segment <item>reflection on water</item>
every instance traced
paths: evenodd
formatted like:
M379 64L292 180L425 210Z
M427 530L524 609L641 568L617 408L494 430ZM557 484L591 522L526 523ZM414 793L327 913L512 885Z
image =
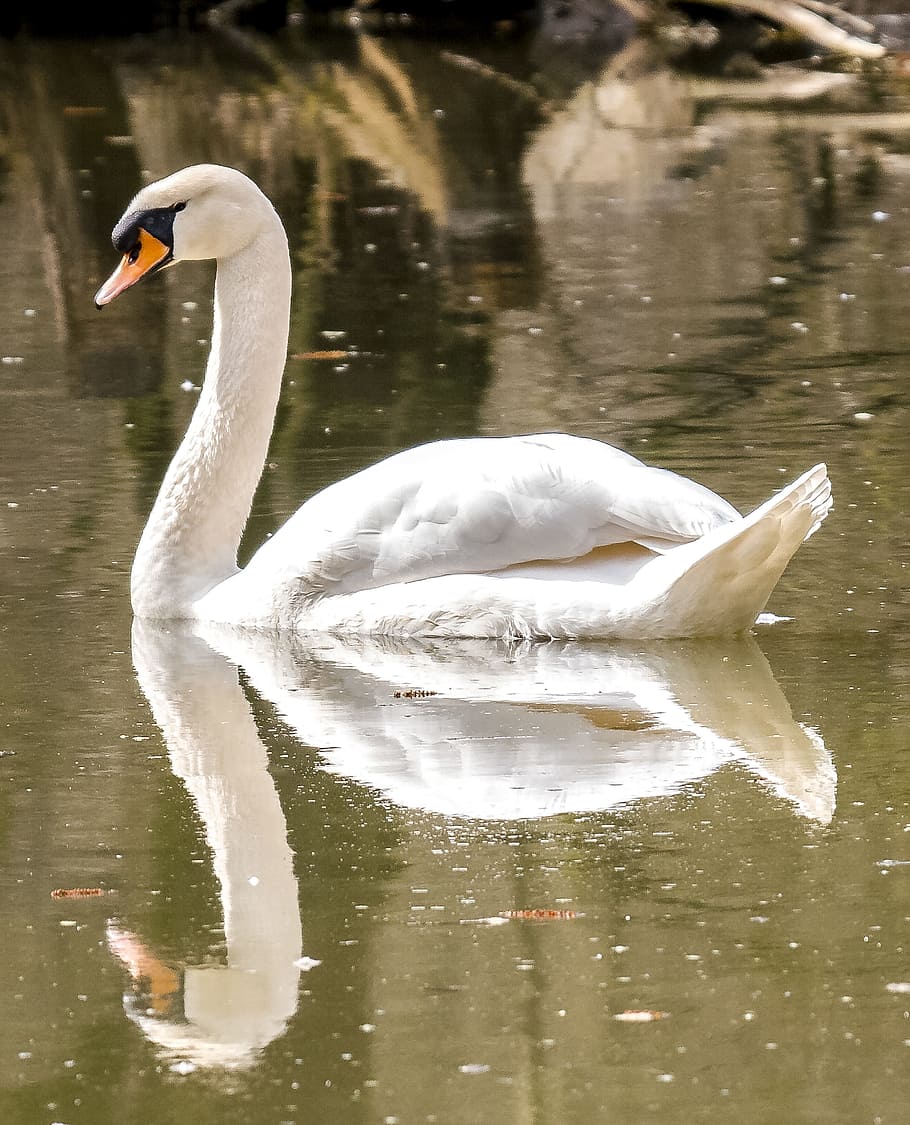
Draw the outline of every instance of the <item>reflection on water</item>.
M686 75L639 42L582 70L527 43L446 44L353 36L261 39L231 35L124 44L0 43L0 314L0 816L2 911L0 1118L17 1125L135 1121L559 1121L902 1120L907 1102L906 905L908 774L906 324L910 282L906 89L900 77L775 72L756 85ZM127 568L153 493L194 403L210 329L210 270L184 266L98 316L90 299L110 264L109 228L139 182L201 159L240 165L275 199L289 230L296 276L291 356L269 461L247 536L252 548L318 487L422 438L557 427L606 439L704 482L747 509L810 462L828 460L838 505L777 588L772 609L793 619L725 645L409 647L135 630L131 661ZM507 910L574 912L573 920L483 923ZM614 1017L644 1008L670 1017L637 1026ZM81 886L104 895L51 899L51 890Z
M226 966L199 965L177 970L160 963L139 937L114 924L107 929L111 950L124 962L141 991L129 998L128 1013L153 1042L193 1062L206 1065L244 1065L281 1032L296 1009L301 937L298 893L284 815L268 769L267 754L237 679L236 670L191 637L182 637L135 622L133 632L133 657L139 682L166 741L170 766L191 794L212 853L224 915Z
M191 794L211 849L224 915L227 966L170 967L119 922L107 926L108 944L136 982L126 1011L153 1043L192 1066L249 1066L261 1049L282 1033L296 1009L299 965L301 946L300 912L284 813L268 769L268 756L238 678L238 666L304 742L320 750L325 766L383 794L398 806L460 818L513 821L571 813L597 813L642 799L665 796L733 761L742 762L805 815L826 824L834 813L835 779L831 760L818 736L796 723L762 653L752 639L656 646L651 650L555 643L517 646L475 641L443 645L293 638L203 628L222 656L189 629L134 621L132 649L138 679L164 737L171 768Z
M807 816L826 824L834 813L835 779L831 759L817 735L796 723L763 655L752 639L633 648L554 643L510 646L473 642L439 645L371 640L307 642L205 630L212 643L244 668L251 682L307 744L322 749L330 767L382 792L398 805L458 817L507 820L603 810L645 798L666 795L734 760L744 763Z

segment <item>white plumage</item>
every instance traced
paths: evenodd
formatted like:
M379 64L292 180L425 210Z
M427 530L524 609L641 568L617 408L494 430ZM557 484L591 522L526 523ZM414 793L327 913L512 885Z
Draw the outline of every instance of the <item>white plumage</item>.
M133 608L139 617L195 619L251 627L362 633L543 637L659 637L737 632L752 625L794 551L823 521L832 501L825 467L819 464L746 518L713 492L674 473L651 467L601 442L558 434L442 441L410 449L329 487L309 500L256 554L243 571L237 570L236 553L267 452L285 359L290 309L290 267L285 234L273 207L252 182L233 169L201 164L140 190L114 233L125 260L95 298L104 305L147 272L182 258L217 257L213 336L205 382L190 427L169 468L138 548L132 575Z

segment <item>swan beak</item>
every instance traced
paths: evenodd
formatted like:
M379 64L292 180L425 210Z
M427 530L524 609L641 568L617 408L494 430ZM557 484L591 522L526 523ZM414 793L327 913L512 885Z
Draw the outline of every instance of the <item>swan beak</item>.
M149 233L143 228L139 228L139 238L134 248L124 255L115 270L95 294L94 301L96 308L100 309L157 267L163 264L172 252L170 247Z

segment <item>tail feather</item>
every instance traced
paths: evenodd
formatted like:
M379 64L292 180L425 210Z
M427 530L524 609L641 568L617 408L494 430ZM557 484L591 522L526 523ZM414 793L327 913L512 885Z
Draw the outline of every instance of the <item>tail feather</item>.
M827 515L833 503L832 490L825 463L821 463L808 470L793 482L756 509L746 519L764 518L767 513L776 512L782 517L786 513L801 512L811 517L804 539L809 538L819 527Z
M832 505L831 488L825 464L815 466L741 520L716 529L695 542L678 548L664 557L675 571L661 600L661 615L669 635L712 635L748 630L764 607L776 583L799 546L818 529Z

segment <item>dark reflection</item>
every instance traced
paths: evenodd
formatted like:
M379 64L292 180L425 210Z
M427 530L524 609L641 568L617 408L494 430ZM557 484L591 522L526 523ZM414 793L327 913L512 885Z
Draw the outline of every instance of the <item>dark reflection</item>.
M306 445L388 449L429 437L470 433L508 420L521 428L591 422L583 385L590 379L616 437L621 426L658 417L663 434L713 412L755 406L794 340L794 325L842 324L833 351L887 347L887 324L862 323L852 340L832 273L858 259L876 193L887 183L880 140L869 130L841 146L839 107L861 102L855 76L779 70L753 82L714 82L683 73L653 44L636 39L612 56L605 49L568 75L559 57L541 58L520 42L506 52L348 35L268 39L227 31L172 40L163 55L153 40L72 50L68 43L2 44L3 113L12 151L21 152L35 184L38 236L46 241L50 285L73 394L153 397L166 380L198 379L202 363L193 337L165 303L169 281L97 315L86 298L110 267L109 232L127 197L143 180L204 159L232 164L251 174L275 201L288 228L297 268L290 378L296 382L278 422L286 453L302 462ZM809 99L830 99L830 119L809 131L793 128L785 109ZM308 357L334 348L351 353L341 372ZM498 392L515 382L520 402ZM157 433L162 444L174 439L169 426ZM768 105L782 112L769 126Z
M79 51L63 42L0 41L0 115L7 144L17 155L17 175L31 181L33 209L29 218L31 242L41 247L52 307L39 310L49 331L52 324L66 361L66 381L72 396L116 397L149 391L159 384L163 368L162 350L146 343L159 337L163 321L164 293L153 293L141 313L134 309L113 310L102 333L97 333L97 314L86 296L104 268L110 243L110 216L123 200L117 197L124 182L138 182L141 163L129 135L128 110L110 54L104 47L84 45Z
M523 180L530 194L542 258L552 279L539 305L502 317L493 330L497 372L538 372L538 402L528 399L525 383L513 393L504 374L490 394L494 408L507 409L531 429L546 417L572 426L599 410L615 436L627 427L669 440L675 433L702 429L711 417L744 415L742 438L748 442L770 385L777 385L796 351L856 357L887 346L889 326L857 330L849 302L863 282L874 285L864 246L870 236L870 198L882 188L881 143L859 130L843 145L844 106L862 102L862 89L851 76L783 70L756 81L710 82L675 69L653 44L636 39L577 87L529 139L523 159ZM828 100L810 128L793 126L793 106L814 98ZM836 394L826 393L826 408L837 412ZM537 325L540 339L526 338L530 323Z

